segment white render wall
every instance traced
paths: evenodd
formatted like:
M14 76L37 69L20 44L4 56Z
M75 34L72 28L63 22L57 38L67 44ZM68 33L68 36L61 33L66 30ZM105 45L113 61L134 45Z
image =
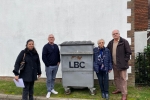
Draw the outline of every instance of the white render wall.
M78 41L89 40L93 41L96 45L97 40L101 38L105 39L106 45L112 38L111 34L112 30L116 29L120 29L121 36L127 39L127 30L131 30L131 25L127 23L127 16L131 16L131 10L127 9L127 1L131 0L0 0L0 76L13 76L12 72L16 58L21 50L25 48L25 44L28 39L33 39L35 42L35 46L41 58L41 54L43 46L47 43L47 37L50 33L54 34L56 39L55 43L59 44L65 41ZM43 75L42 73L42 77L45 77L45 68L43 63L41 59L41 64ZM61 78L62 75L61 70L61 65L56 78ZM113 77L112 72L110 75L110 79L114 78ZM128 39L130 44L131 40Z
M147 31L139 31L134 33L135 43L135 53L137 56L138 52L143 52L145 46L147 46Z

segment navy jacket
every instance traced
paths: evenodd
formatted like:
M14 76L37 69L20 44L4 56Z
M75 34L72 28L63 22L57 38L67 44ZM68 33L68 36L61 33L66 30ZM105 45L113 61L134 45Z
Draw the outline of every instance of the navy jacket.
M59 61L60 63L60 52L58 47L57 44L53 44L53 47L51 44L47 43L43 48L42 57L42 59L46 67L52 66L56 66L58 63Z
M105 68L106 66L106 71L112 70L112 64L111 55L109 49L104 47L103 53L104 59L104 64L103 62L104 66ZM98 57L100 53L100 48L96 47L93 49L94 54L93 55L93 61L94 59L93 63L94 71L98 73L99 73L99 65L101 65L99 61L98 62Z

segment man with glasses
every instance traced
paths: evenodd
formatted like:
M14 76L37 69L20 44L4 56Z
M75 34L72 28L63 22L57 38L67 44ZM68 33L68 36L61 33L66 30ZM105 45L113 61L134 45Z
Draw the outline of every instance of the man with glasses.
M48 40L49 42L43 47L42 58L42 59L46 67L45 68L47 78L47 82L46 86L47 84L47 88L48 94L47 92L46 98L49 98L51 94L51 93L56 94L58 94L58 92L54 90L54 84L58 68L58 67L60 63L60 54L59 50L58 45L54 43L54 41L55 39L53 34L51 34L48 36Z
M129 68L128 64L129 58L130 60L131 50L129 44L127 40L121 37L120 36L119 30L114 30L112 33L113 40L110 41L107 47L110 51L111 53L113 66L114 78L115 83L116 87L116 90L113 92L111 93L115 94L122 93L122 99L120 100L127 100L127 79L126 81L127 75L127 69Z

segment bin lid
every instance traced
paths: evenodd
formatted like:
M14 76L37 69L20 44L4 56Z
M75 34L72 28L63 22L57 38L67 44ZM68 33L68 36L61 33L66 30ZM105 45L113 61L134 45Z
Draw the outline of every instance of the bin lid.
M60 46L67 46L80 45L93 45L95 44L91 41L66 41L62 43L61 42Z

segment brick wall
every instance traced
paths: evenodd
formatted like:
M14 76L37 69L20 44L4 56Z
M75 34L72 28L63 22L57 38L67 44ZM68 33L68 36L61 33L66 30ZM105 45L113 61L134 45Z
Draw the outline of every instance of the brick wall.
M132 20L134 20L134 25L131 27L134 28L134 29L135 30L131 29L133 32L136 31L147 31L148 27L149 27L149 23L150 21L147 19L150 19L150 5L149 7L150 3L147 2L150 2L150 0L131 0L134 2L133 9L134 7L134 11L132 11L132 15L134 16ZM130 34L131 40L134 39L134 34L133 33ZM132 45L130 46L134 48L134 45L130 44ZM133 62L130 64L134 65ZM132 52L134 53L134 49ZM132 72L134 69L133 67ZM150 35L149 33L148 35ZM131 35L132 34L132 37Z
M133 59L135 59L135 55L134 40L134 32L137 31L144 31L148 29L148 0L133 0L129 1L127 5L128 9L131 9L131 16L128 16L127 18L127 22L130 23L131 23L131 31L130 29L127 33L127 37L130 38L131 38L131 44L130 46L132 51L131 60L129 61L129 65L132 66L132 72L133 73L129 74L128 85L133 86L135 85L135 71L134 71L135 69L134 64L135 60Z
M148 0L134 0L134 6L135 10L134 8L135 18L135 22L134 27L135 25L135 31L144 31L148 29Z
M148 0L148 30L150 30L150 0ZM148 32L147 37L148 38L147 43L150 44L150 32Z
M148 20L149 18L148 23L148 29L150 29L150 0L148 0Z
M131 67L132 71L131 69L131 73L128 74L128 85L131 86L135 86L135 73L134 69L135 71L134 62L135 57L134 48L134 33L135 29L134 31L135 22L135 18L134 20L135 15L135 11L134 6L135 8L135 1L137 0L130 0L132 1L128 1L127 4L127 8L130 9L131 9L131 16L127 16L127 23L130 23L131 25L131 30L127 31L127 37L130 38L131 38L131 45L130 45L132 53L131 57L131 61L130 59L129 64L132 68Z

